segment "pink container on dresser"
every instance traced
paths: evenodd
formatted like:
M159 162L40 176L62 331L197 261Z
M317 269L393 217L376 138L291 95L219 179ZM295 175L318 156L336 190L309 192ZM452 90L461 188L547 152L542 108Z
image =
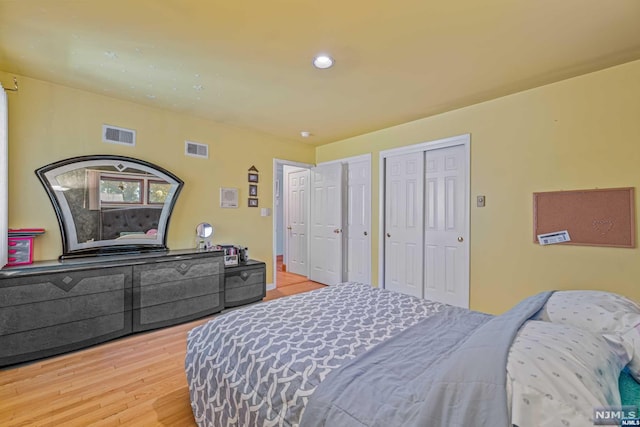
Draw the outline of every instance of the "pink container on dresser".
M7 266L31 264L33 261L33 245L34 237L8 237L8 261Z

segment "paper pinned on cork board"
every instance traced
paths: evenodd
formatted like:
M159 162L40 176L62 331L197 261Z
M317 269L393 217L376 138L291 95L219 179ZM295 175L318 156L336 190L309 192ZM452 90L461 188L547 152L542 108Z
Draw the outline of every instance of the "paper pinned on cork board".
M560 231L549 233L541 234L537 235L538 241L540 245L547 245L560 243L567 242L571 240L569 234L567 230L562 230L564 231Z

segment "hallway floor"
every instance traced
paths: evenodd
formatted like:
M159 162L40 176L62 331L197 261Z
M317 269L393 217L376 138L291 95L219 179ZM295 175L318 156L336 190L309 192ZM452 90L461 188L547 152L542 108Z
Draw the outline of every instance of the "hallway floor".
M304 276L284 271L282 255L277 256L276 283L276 289L270 291L265 299L266 300L272 299L283 296L290 295L302 292L325 287L323 284L308 280L308 278Z

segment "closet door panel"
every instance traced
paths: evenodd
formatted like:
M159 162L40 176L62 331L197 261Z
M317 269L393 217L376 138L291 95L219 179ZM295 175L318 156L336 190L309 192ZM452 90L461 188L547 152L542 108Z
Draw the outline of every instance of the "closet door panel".
M385 288L420 297L423 297L423 268L424 204L424 153L410 153L386 158L385 179Z

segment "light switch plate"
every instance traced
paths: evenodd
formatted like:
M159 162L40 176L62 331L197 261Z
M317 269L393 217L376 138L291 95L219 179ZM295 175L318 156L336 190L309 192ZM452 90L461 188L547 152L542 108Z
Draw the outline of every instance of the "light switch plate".
M477 198L477 207L484 207L486 199L484 195L478 195Z

